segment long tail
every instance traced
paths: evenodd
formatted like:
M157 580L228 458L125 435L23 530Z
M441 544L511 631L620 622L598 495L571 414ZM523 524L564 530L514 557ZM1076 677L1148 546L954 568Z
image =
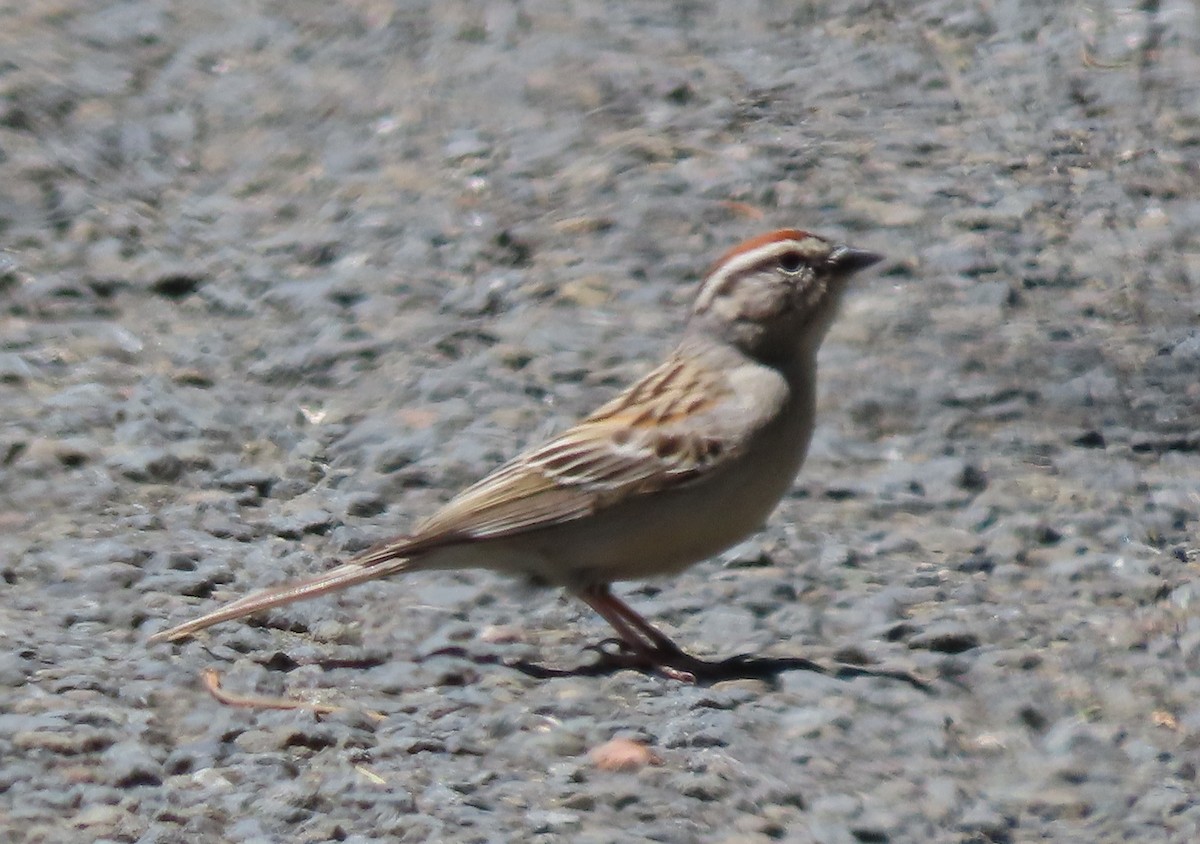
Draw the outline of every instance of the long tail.
M396 558L395 543L370 550L358 557L318 575L252 593L197 618L151 636L149 642L174 641L188 637L199 631L214 625L246 616L270 608L314 597L370 580L391 575L411 568L411 559L407 557Z

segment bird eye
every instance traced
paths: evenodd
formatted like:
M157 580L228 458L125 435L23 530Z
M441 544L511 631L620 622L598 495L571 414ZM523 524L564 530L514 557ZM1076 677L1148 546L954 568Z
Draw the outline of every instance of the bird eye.
M799 252L791 251L781 255L778 260L778 265L781 270L788 274L798 273L805 263L803 257Z

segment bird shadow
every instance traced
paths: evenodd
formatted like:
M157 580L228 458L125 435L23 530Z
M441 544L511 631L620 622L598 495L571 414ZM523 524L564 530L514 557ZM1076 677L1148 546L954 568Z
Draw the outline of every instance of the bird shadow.
M494 654L479 654L454 646L438 649L417 660L446 656L468 660L477 665L500 665L540 680L567 677L599 677L610 676L622 670L632 670L705 686L725 681L744 679L760 680L775 686L785 672L805 671L840 680L874 677L903 682L925 693L933 693L931 682L907 670L842 662L826 664L804 657L765 657L743 654L716 661L701 660L682 651L661 652L652 660L613 646L612 639L586 647L599 655L595 660L567 668L549 666L521 659L515 660Z

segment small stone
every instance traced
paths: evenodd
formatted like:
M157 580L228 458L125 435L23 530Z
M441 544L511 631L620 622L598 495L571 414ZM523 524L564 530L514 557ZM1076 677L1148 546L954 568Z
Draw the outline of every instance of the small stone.
M105 751L102 758L106 781L113 786L124 788L136 786L157 785L161 784L163 777L162 765L140 741L125 741L113 745Z
M335 524L335 518L327 511L317 508L286 514L278 515L269 520L269 529L274 535L287 539L298 539L307 534L324 534Z
M17 353L0 353L0 383L18 384L34 380L36 371Z
M76 755L104 749L113 743L114 737L108 733L91 728L81 727L76 729L59 731L41 730L22 731L13 735L12 740L13 745L20 750L29 751L43 751L64 755Z
M347 496L345 511L348 516L359 518L368 518L382 513L387 508L387 501L379 494L368 492L356 492Z
M484 157L491 152L492 145L476 132L472 130L458 130L450 134L442 153L448 162L456 162L466 158Z
M184 468L183 461L173 454L161 448L146 447L131 450L123 454L111 456L107 462L108 466L127 479L144 483L154 482L167 483L176 480L182 475Z
M218 486L222 489L237 491L249 487L256 489L260 495L265 496L269 494L272 486L278 479L278 475L256 468L248 467L234 470L221 475L218 481Z
M978 635L956 623L933 624L909 638L908 645L911 649L921 649L950 654L958 654L978 647L980 643Z
M683 796L706 802L713 802L723 799L729 794L731 786L728 781L716 774L707 772L692 775L680 784L680 792Z
M628 739L613 739L592 749L588 755L590 760L597 768L607 771L633 771L649 765L661 765L664 761L644 743Z
M567 282L559 286L556 291L559 298L578 306L586 308L599 307L609 300L611 294L603 278L593 277L586 277Z
M1008 840L1009 833L1013 825L1005 816L987 804L981 802L976 804L963 815L958 825L959 829L972 833L980 833L987 836L994 841Z
M581 825L579 815L573 812L559 810L545 811L535 811L526 813L526 821L532 833L557 834L569 833L578 831Z

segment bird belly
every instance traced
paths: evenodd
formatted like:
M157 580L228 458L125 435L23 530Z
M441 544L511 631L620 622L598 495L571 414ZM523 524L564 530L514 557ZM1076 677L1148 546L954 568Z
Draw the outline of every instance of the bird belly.
M792 447L791 453L776 453L768 459L750 459L730 467L723 477L715 476L695 485L660 494L663 499L653 507L628 505L625 513L612 512L607 529L601 522L596 525L595 536L581 545L571 564L579 578L604 582L647 578L672 574L724 551L760 529L790 487L803 459L803 450Z

